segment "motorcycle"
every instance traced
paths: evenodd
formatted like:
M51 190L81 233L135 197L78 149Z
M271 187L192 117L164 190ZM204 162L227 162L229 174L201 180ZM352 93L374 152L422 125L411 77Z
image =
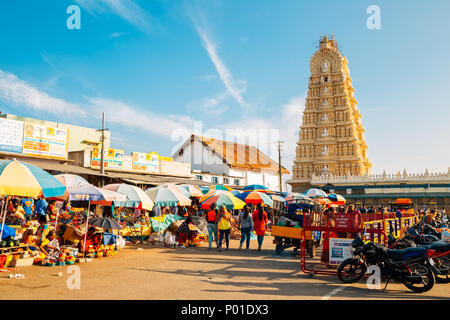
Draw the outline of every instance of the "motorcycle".
M430 235L428 236L419 234L415 228L409 228L401 239L396 239L391 235L388 236L388 247L391 249L403 249L413 247L424 247L429 250L429 254L433 261L438 272L435 272L436 283L449 283L450 281L449 277L450 269L450 243L440 240L430 241Z
M389 249L379 244L371 242L365 244L358 235L353 241L351 245L351 250L354 257L344 260L338 269L338 278L344 283L355 283L362 279L366 273L368 266L375 265L379 267L381 272L381 276L387 280L384 290L386 288L391 279L399 281L412 291L420 293L428 291L434 286L435 282L434 272L436 272L433 259L429 257L428 248L422 247L409 248L400 250Z

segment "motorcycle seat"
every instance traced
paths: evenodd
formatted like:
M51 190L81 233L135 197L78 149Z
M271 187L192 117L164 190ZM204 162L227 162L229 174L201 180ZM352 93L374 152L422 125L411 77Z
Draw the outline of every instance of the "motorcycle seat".
M427 249L431 249L436 251L439 252L443 252L450 251L450 243L443 241L437 241L435 242L425 246Z
M414 248L398 249L388 249L386 253L388 257L394 260L400 260L411 259L419 257L425 254L427 249L424 247L412 247Z

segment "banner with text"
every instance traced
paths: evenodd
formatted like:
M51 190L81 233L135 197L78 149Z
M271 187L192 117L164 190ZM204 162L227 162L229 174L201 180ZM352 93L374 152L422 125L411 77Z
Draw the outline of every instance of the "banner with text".
M132 165L132 169L136 171L149 172L158 172L159 170L159 156L158 154L153 152L151 153L146 153L132 152L132 157L133 161Z
M124 166L124 158L125 154L124 150L116 149L110 149L112 148L104 150L104 168L122 170ZM94 148L92 154L91 167L100 167L101 161L100 151L99 148Z
M22 153L23 140L24 124L22 121L10 120L11 119L0 118L0 150L3 151L9 152Z
M68 130L64 129L28 123L24 123L23 153L25 154L50 158L67 159L68 137Z

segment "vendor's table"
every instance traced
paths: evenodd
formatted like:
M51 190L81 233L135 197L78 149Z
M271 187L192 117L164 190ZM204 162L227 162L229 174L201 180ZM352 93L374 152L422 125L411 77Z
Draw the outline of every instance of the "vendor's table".
M127 227L120 230L119 234L124 237L127 236L136 236L136 228L132 227ZM152 230L151 225L143 225L139 227L139 236L148 236L150 235Z

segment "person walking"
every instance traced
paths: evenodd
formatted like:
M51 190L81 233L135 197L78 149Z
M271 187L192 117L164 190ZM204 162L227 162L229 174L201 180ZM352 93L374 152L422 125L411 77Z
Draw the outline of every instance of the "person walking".
M265 233L268 223L267 213L264 211L261 204L257 204L257 208L253 213L252 217L253 219L254 229L257 235L258 245L258 251L261 251L261 249L264 238Z
M219 251L222 251L222 243L224 238L225 238L226 244L226 249L229 250L229 243L231 227L231 215L227 210L225 206L222 206L219 211L218 218L219 241Z
M219 248L218 231L217 220L218 222L218 213L216 209L216 205L214 203L210 206L210 210L208 210L205 214L205 218L207 221L208 236L209 244L209 249L213 248L212 247L213 237L214 235L214 241L216 244L217 248Z
M241 236L239 249L242 249L242 245L246 239L246 249L249 249L250 243L250 234L253 229L253 220L251 215L250 214L251 210L250 209L246 204L243 208L243 213L242 211L239 215L238 222L238 227L240 231L241 229Z

